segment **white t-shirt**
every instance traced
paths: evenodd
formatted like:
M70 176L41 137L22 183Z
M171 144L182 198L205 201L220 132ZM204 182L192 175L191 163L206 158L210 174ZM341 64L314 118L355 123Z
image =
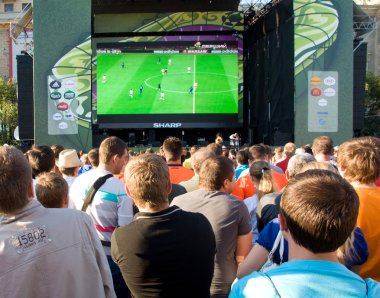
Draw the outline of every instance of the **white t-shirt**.
M89 214L95 226L98 235L101 240L110 241L112 233L117 226L128 224L133 220L133 203L130 197L126 193L125 186L119 179L112 177L107 179L105 183L99 188L94 197L93 201L87 208L86 213ZM97 179L110 173L110 172L98 169L94 169L83 174L76 178L69 191L69 196L73 203L75 208L79 210L82 208L85 196L91 187ZM109 247L105 247L106 254L110 255Z

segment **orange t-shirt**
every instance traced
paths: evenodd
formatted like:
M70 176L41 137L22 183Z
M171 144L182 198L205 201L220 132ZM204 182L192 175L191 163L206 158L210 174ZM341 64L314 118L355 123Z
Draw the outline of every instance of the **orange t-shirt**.
M235 196L236 197L241 200L243 200L254 195L256 193L256 189L252 180L251 179L250 175L249 174L241 177L237 180L235 188L231 195ZM272 170L272 175L274 183L276 184L275 188L278 192L279 191L284 187L286 186L288 182L285 175Z
M181 165L169 165L171 164L168 165L169 169L170 179L172 184L178 184L181 182L186 181L190 179L194 176L194 172L193 171L186 168Z
M357 226L362 230L368 245L369 256L367 262L362 265L360 272L360 276L363 278L371 278L380 282L380 226L379 222L380 214L380 187L375 187L371 188L357 188L355 189L359 197L360 202L359 213L357 221Z

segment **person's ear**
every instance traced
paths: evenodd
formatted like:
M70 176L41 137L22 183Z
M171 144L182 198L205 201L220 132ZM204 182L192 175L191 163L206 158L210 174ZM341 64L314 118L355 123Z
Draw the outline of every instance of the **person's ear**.
M30 200L32 200L33 199L35 195L34 191L33 180L32 180L28 186L27 193L29 201Z
M62 207L64 208L68 208L69 202L69 195L67 194L64 199L63 202L63 206Z
M288 181L290 180L289 173L287 169L285 171L285 176Z
M172 190L172 184L173 183L169 182L168 187L168 192L166 193L170 194Z
M229 186L231 182L231 179L230 181L227 177L227 179L225 179L223 183L223 187L226 189L228 189Z
M131 195L127 186L127 184L125 184L125 189L128 196L133 200L132 196Z
M337 168L340 175L344 178L345 176L345 168L342 166L338 164L337 163Z
M284 217L280 212L278 215L278 219L280 226L280 230L284 232L287 232L288 231L288 227L286 221Z

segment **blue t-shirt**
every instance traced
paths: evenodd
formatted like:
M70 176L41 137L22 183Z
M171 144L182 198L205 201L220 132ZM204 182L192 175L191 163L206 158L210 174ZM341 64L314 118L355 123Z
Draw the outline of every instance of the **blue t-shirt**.
M322 297L346 298L349 297L355 298L374 297L380 297L380 284L372 279L363 280L357 275L339 263L326 261L310 260L294 260L283 264L276 268L265 273L258 272L254 272L244 277L233 284L229 298L245 297L250 298L257 297L261 298L274 297L290 298L311 297L315 298Z
M78 171L78 175L80 175L92 169L92 166L90 165L85 165L81 167L80 167Z
M346 259L346 267L350 269L352 266L364 264L367 260L369 255L367 243L364 237L363 233L359 227L357 227L354 232L354 244L353 242L354 249L352 249L348 259ZM271 251L280 228L277 217L265 226L265 227L259 235L259 237L256 242L266 249L269 253ZM282 262L288 262L288 244L286 240L284 242L284 251L283 258ZM281 264L279 250L279 245L273 256L273 261L277 264Z

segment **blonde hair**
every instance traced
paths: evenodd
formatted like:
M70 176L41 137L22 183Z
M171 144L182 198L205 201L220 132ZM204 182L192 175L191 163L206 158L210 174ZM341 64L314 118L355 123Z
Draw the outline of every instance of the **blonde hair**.
M223 156L213 156L206 159L202 164L199 173L199 184L201 187L211 191L216 191L220 190L223 186L226 179L233 181L235 172L233 162L229 159Z
M296 148L296 145L294 143L290 142L286 144L285 143L284 150L284 155L285 153L286 157L290 157L289 158L293 156L295 152Z
M258 184L257 190L257 194L259 198L260 198L266 194L271 193L275 191L275 185L273 181L271 170L269 163L268 163L264 161L255 161L251 166L249 170L250 174L250 175L254 181Z
M274 150L273 154L272 152L272 162L276 162L281 159L282 159L283 154L283 150L282 147L276 147Z
M170 179L168 167L162 157L154 154L147 153L138 156L130 160L126 167L124 176L129 192L138 205L144 205L148 204L149 207L154 208L158 207L164 203L168 202L168 191L170 187Z
M353 139L346 142L339 146L337 157L338 166L344 170L344 177L350 182L357 181L363 184L368 184L376 181L380 174L380 139L375 137L360 137L362 138Z

